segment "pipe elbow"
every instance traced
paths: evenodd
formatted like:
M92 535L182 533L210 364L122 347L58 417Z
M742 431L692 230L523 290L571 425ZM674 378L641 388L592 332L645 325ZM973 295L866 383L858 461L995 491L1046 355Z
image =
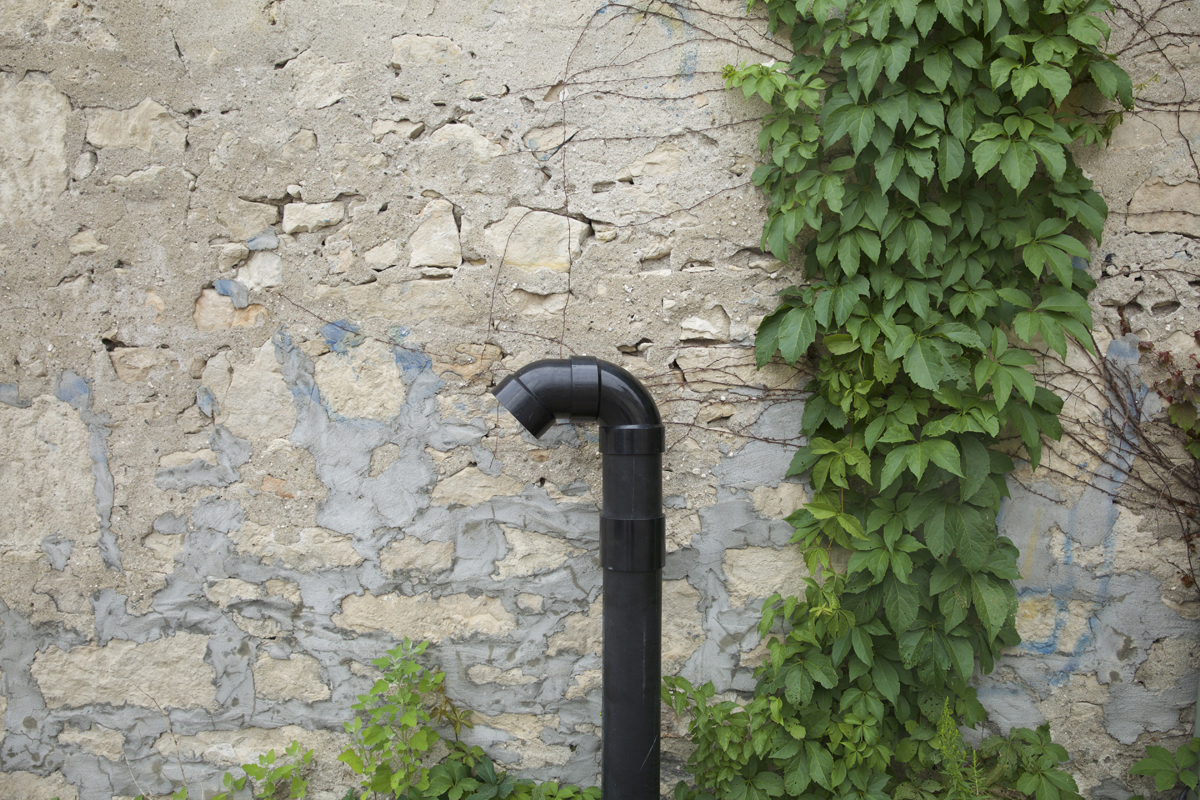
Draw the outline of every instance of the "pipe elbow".
M637 379L625 370L611 363L585 356L566 359L549 359L530 363L505 379L492 391L498 400L530 433L539 438L557 421L598 422L604 427L661 425L661 418L652 397Z
M602 426L610 427L625 426L661 426L661 418L653 398L637 378L624 369L606 361L597 361L600 386L600 401L598 420Z

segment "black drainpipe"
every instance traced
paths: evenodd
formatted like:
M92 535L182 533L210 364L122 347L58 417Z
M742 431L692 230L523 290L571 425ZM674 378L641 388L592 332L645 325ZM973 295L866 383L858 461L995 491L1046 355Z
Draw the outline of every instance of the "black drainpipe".
M599 422L602 459L603 498L600 522L600 560L603 572L602 800L658 800L660 793L661 578L665 555L665 522L662 512L662 454L664 450L664 429L653 399L637 379L619 366L591 357L535 361L507 377L492 391L499 401L534 437L541 437L556 421Z

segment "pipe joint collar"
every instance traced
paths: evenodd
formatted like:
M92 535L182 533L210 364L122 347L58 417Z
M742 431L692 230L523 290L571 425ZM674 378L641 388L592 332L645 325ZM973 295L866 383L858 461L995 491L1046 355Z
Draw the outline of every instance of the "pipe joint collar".
M623 455L636 455L659 454L665 452L665 438L663 425L622 425L624 426L601 427L599 435L599 449L602 454Z
M661 516L650 519L611 519L601 515L600 522L600 561L602 568L622 572L645 572L662 569L665 563L666 548L665 535L665 518Z

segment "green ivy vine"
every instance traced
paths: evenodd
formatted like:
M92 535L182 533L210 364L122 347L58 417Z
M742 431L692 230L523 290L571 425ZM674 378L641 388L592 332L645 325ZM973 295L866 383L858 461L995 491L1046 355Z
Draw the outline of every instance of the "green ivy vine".
M753 179L770 198L762 244L784 262L796 246L805 254L804 281L782 292L780 305L759 327L755 350L760 366L778 355L791 366L806 360L814 376L800 426L808 444L795 455L789 474L809 474L814 498L789 518L812 575L804 597L770 598L764 605L759 634L772 637L752 701L712 703L713 689L670 678L663 695L680 712L692 713L694 790L681 783L676 796L731 798L919 798L1027 794L1042 800L1078 797L1074 780L1058 766L1068 755L1045 731L1016 730L971 754L967 782L959 746L949 747L943 715L973 728L986 719L969 681L977 668L988 673L1001 649L1015 644L1017 548L996 531L996 516L1014 464L1004 440L1017 438L1033 468L1040 462L1042 437L1059 438L1062 398L1034 381L1032 349L1049 348L1065 358L1070 339L1094 353L1087 293L1096 285L1077 260L1088 256L1083 237L1101 238L1108 207L1073 160L1072 146L1104 143L1120 120L1119 112L1097 119L1080 112L1080 98L1092 92L1130 108L1133 90L1128 76L1106 53L1108 0L765 0L771 31L790 34L793 60L726 68L726 80L770 105L758 143L767 158ZM834 548L848 554L844 568L833 569Z

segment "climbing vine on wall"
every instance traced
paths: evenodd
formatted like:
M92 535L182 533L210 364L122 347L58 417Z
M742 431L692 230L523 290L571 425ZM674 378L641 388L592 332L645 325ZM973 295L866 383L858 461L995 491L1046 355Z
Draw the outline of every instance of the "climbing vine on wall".
M813 500L789 517L812 574L805 598L771 598L764 606L760 633L776 632L750 704L710 703L711 689L671 678L666 693L678 710L692 710L697 791L719 797L923 797L952 792L959 759L936 735L944 712L972 727L986 717L969 682L976 669L989 672L1001 648L1016 644L1016 547L995 532L997 513L1016 454L1038 467L1044 437L1059 438L1063 399L1035 381L1029 349L1047 348L1064 357L1072 343L1094 352L1087 294L1096 284L1083 268L1084 237L1101 237L1108 208L1073 160L1071 146L1103 143L1121 116L1080 113L1081 99L1095 92L1127 109L1133 100L1130 78L1106 53L1108 0L765 0L771 31L790 35L794 59L727 69L728 84L771 105L758 142L766 158L753 180L770 198L763 244L784 261L795 246L804 252L804 281L782 292L782 303L760 326L755 347L760 365L778 355L791 365L808 362L814 377L800 427L808 442L794 457L790 473L810 475ZM1005 787L1046 800L1075 795L1074 781L1057 767L1067 756L1043 731L1016 731L973 757L976 791Z

